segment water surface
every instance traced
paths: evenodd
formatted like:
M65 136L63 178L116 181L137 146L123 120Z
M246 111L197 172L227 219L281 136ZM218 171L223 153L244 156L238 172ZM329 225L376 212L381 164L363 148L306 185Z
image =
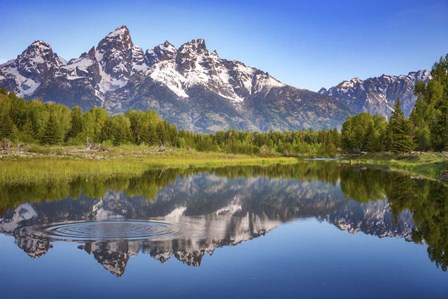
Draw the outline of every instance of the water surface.
M445 254L448 248L448 188L440 183L379 170L341 166L335 161L308 161L297 165L258 167L231 167L219 169L151 170L139 177L117 178L80 178L69 183L19 186L0 185L0 276L3 298L102 298L168 298L173 297L194 298L360 298L448 298L447 258Z

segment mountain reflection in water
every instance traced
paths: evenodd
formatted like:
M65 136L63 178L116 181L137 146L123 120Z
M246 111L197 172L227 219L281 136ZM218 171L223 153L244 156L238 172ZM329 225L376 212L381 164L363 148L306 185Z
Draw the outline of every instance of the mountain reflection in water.
M135 178L91 179L80 179L63 184L16 186L0 186L1 204L0 232L14 237L17 245L31 257L36 258L48 253L54 241L77 242L79 248L92 256L106 269L117 276L123 275L129 259L139 253L146 254L163 263L173 257L186 265L200 266L204 255L213 253L215 249L224 246L234 246L242 242L264 235L284 222L312 217L332 224L342 230L352 233L360 232L381 237L395 237L427 245L429 258L445 272L448 263L445 252L448 248L447 188L442 184L375 169L364 169L342 166L334 162L312 161L295 165L260 167L232 167L216 169L153 170Z

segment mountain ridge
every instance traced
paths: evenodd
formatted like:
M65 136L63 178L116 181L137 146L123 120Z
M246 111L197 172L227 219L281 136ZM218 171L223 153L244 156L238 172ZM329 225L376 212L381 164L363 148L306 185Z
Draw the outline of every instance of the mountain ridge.
M181 128L201 132L212 132L220 130L234 129L255 131L319 129L339 128L347 116L362 110L365 104L360 108L359 100L345 97L334 89L322 90L318 93L284 84L264 71L248 66L237 60L229 60L221 58L216 51L208 51L204 38L194 39L177 48L167 40L151 49L144 50L133 43L129 30L126 26L120 26L108 34L95 46L78 57L66 61L51 49L50 45L40 40L35 41L15 59L0 65L0 85L28 99L42 98L46 101L61 103L70 107L79 106L85 110L100 106L111 113L123 113L130 109L143 110L153 109L166 119ZM381 107L378 112L387 115L387 111ZM413 105L415 98L409 97L409 105ZM404 89L409 93L410 86Z
M384 74L376 77L370 77L364 80L357 77L343 81L337 85L328 89L323 88L318 91L321 94L335 97L342 101L346 102L352 109L354 113L368 112L372 114L378 114L388 116L393 112L393 108L396 102L397 98L400 98L405 115L409 115L415 103L416 97L414 94L414 86L419 81L427 82L431 78L430 71L426 70L421 70L407 73L406 75L388 75Z

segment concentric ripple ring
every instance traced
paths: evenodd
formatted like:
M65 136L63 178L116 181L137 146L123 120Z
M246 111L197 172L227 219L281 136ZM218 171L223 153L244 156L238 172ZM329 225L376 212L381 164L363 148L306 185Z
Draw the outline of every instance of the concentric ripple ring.
M61 241L78 241L76 242L127 240L143 240L168 238L176 233L176 228L171 224L161 222L149 221L89 221L85 222L77 222L54 224L41 227L30 227L26 228L26 234L31 235L35 237Z

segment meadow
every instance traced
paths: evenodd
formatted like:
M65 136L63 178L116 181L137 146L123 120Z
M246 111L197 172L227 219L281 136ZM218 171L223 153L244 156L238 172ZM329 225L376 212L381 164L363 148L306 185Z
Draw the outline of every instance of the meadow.
M146 146L126 145L111 148L106 152L102 152L75 147L61 146L47 146L33 145L24 150L12 150L8 152L3 152L0 159L0 183L19 184L69 181L79 177L108 176L137 176L152 168L164 169L171 168L206 167L212 168L239 165L264 165L297 163L297 159L288 157L263 157L250 155L209 152L199 152L194 150L176 149L168 149L160 152L158 148L150 148Z

